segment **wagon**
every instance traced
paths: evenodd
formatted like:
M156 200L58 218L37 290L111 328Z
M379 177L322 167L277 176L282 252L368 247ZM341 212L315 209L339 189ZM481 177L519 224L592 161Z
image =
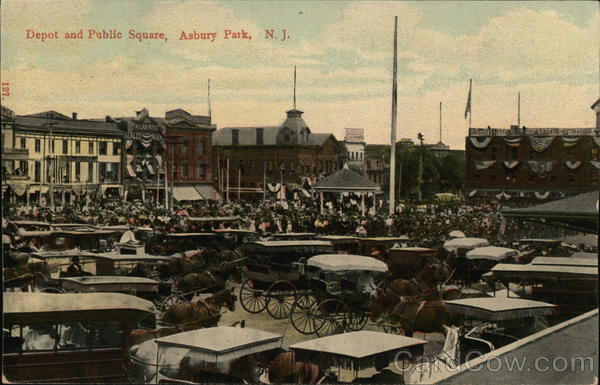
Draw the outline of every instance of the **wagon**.
M109 382L122 383L126 381L126 363L125 340L142 319L149 317L154 318L156 310L152 303L141 298L118 293L50 294L44 293L5 293L3 298L4 326L6 334L3 339L3 373L9 381L32 383L40 382L59 383L67 382L76 383L90 383Z
M271 236L274 240L311 240L315 238L316 234L314 233L295 233L292 232L288 233L276 233L271 235Z
M209 233L168 233L155 236L148 246L149 251L161 255L170 255L188 250L198 249L204 247L217 248L219 244L219 238L216 234L208 232Z
M413 242L407 236L403 236L393 237L381 237L359 238L360 244L360 255L370 255L373 251L377 250L384 251L390 249L396 245L400 245L404 244L407 245Z
M236 229L227 228L223 229L215 229L214 232L218 235L219 247L222 250L233 250L238 248L244 244L257 240L257 232L252 230L242 229Z
M247 244L241 248L242 254L248 259L244 268L245 280L240 289L240 302L243 308L250 313L259 313L266 309L273 318L282 319L289 317L291 307L297 296L306 291L308 287L308 282L305 278L304 269L307 259L318 254L332 252L331 243L323 241L307 240L297 241L260 241Z
M414 278L417 273L439 255L439 251L435 249L416 247L395 247L387 250L387 257L384 261L388 264L390 272L392 278L397 278L410 279Z
M334 252L337 253L360 254L360 238L353 236L327 235L319 235L315 239L331 242Z
M66 268L71 262L73 258L78 258L82 267L84 275L92 275L95 271L95 267L93 263L94 260L99 254L89 252L76 249L69 249L71 250L53 251L43 251L31 253L31 257L33 257L42 260L50 274L50 278L58 278L62 273L63 277L66 273Z
M307 272L306 279L310 279L310 291L296 297L291 309L291 321L294 328L302 334L311 334L316 333L320 336L346 331L357 331L362 329L367 321L367 312L372 291L376 289L375 281L381 282L388 271L387 265L383 262L374 258L365 256L344 254L325 254L312 257L307 261L306 268Z
M50 249L68 249L76 247L82 250L97 252L107 250L112 240L118 240L121 231L106 229L100 229L95 226L86 224L52 224L53 230L51 237Z
M259 374L270 361L280 350L283 336L276 334L249 328L224 327L222 326L195 330L174 334L148 341L148 345L154 343L155 353L147 356L153 360L145 363L143 358L136 355L139 349L131 355L131 361L133 365L145 365L152 370L153 383L187 384L200 383L257 383ZM248 370L241 374L234 362L245 361L247 366L251 366L257 370ZM135 382L146 382L152 378L137 378Z
M132 295L152 301L156 300L158 295L159 283L156 281L148 278L121 276L85 276L83 277L69 277L59 278L59 284L63 291L67 292L84 293L105 292L122 293Z
M402 383L402 375L389 373L387 378L381 378L384 374L381 370L394 362L395 366L405 359L410 360L422 355L426 341L410 337L389 334L373 331L355 331L342 334L328 336L293 344L289 348L292 352L296 362L308 362L328 369L327 374L334 374L333 369L337 368L337 378L329 378L325 381L329 383L340 382L342 375L342 368L354 373L353 377L357 378L360 371L374 369L379 373L363 382L370 383ZM320 384L324 379L319 380Z

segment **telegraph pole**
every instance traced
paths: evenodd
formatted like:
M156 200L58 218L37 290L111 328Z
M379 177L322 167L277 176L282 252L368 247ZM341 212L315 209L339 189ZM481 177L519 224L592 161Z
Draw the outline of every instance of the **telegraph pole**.
M393 55L393 82L392 99L391 138L390 161L390 179L389 202L389 214L391 215L395 213L395 182L396 140L397 118L397 27L398 17L395 15L394 32Z
M420 132L418 135L418 140L420 141L419 148L419 158L418 179L418 187L417 191L418 197L418 201L422 200L422 184L423 162L423 145L424 137Z

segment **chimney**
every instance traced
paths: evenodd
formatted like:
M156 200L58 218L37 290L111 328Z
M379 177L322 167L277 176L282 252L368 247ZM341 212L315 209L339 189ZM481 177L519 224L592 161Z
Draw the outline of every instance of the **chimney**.
M77 120L77 114L78 116L77 112L73 112L72 114L72 118L73 120Z
M112 120L111 116L107 115L105 117L105 121L108 122L113 122L113 118Z

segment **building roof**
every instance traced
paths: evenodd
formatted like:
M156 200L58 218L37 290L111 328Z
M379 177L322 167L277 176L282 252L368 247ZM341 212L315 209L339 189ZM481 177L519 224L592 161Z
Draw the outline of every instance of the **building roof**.
M2 119L6 119L13 120L15 119L15 115L14 111L4 106L5 105L0 105L1 115Z
M346 164L344 167L333 174L319 181L314 185L313 189L317 191L348 192L377 192L381 191L381 187L367 178L349 169Z
M225 127L217 130L213 136L213 145L228 146L232 145L232 130L238 130L239 144L241 146L246 146L257 145L257 129L262 129L263 133L263 145L277 145L277 136L280 126L254 126L250 127Z
M598 233L598 218L599 196L600 191L596 190L570 197L525 208L509 209L502 210L503 215L509 217L516 217L524 220L537 221L541 220L546 223L593 233Z
M600 106L600 97L591 107L591 109L595 109L594 110L598 107Z
M123 131L120 130L115 122L111 122L79 119L75 120L69 118L51 117L42 117L44 113L22 116L16 116L15 121L15 128L25 127L29 130L34 130L46 132L49 131L49 124L53 123L52 127L53 133L57 134L61 133L76 134L101 135L123 135Z

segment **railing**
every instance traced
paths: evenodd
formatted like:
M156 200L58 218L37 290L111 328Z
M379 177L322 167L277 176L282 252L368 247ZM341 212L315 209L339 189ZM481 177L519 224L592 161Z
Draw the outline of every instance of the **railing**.
M503 129L493 128L473 128L469 129L469 136L521 136L525 135L540 136L591 136L596 135L594 128L530 128L522 127L520 128Z
M29 155L29 149L15 148L10 147L10 148L3 147L2 149L2 153L4 156L9 155Z

